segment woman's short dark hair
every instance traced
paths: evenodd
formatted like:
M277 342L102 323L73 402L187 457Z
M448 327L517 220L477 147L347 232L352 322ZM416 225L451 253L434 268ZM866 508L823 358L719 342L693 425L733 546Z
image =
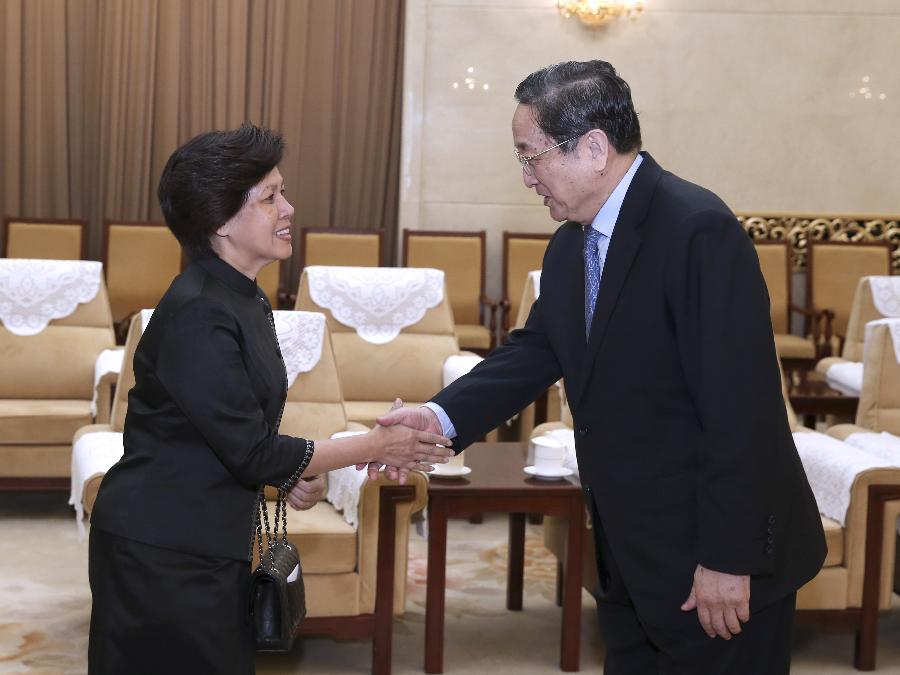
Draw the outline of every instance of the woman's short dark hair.
M207 132L194 137L176 150L169 159L160 178L157 194L167 225L190 256L194 258L208 254L211 250L210 239L217 229L238 213L247 200L249 191L280 163L284 152L284 141L280 135L264 128L246 123L236 130Z
M642 144L638 116L634 109L629 85L618 76L613 66L606 61L595 60L584 62L565 62L546 67L527 76L518 86L515 92L517 102L533 107L536 125L548 136L557 142L582 135L594 128L604 131L615 150L621 154L639 150ZM560 147L565 152L571 152L575 146L575 140Z

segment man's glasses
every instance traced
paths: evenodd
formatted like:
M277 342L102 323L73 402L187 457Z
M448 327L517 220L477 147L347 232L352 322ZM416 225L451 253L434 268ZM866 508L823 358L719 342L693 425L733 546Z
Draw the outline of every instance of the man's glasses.
M525 156L520 153L518 149L514 149L515 155L526 175L533 176L533 168L530 163L531 161L552 150L559 147L572 140L579 137L582 134L580 134L563 141L531 156Z

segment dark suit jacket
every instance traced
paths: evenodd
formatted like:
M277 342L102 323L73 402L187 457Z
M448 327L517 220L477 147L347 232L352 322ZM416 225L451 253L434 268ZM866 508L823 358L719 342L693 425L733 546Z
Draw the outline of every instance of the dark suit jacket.
M816 574L825 558L825 544L819 513L793 442L782 397L766 290L752 242L719 197L664 170L645 152L621 208L606 258L589 341L585 345L582 225L569 222L558 228L544 257L540 294L523 329L512 333L507 343L432 400L443 407L458 431L457 446L462 449L537 398L552 383L563 377L574 421L580 478L589 502L593 502L628 591L640 614L660 624L679 621L679 605L688 597L696 564L722 572L751 575L751 609L758 609L792 592Z
M281 486L308 464L305 440L277 434L277 426L286 395L286 375L276 338L267 316L269 304L257 284L215 256L194 261L174 281L160 301L134 355L135 386L130 392L124 432L124 457L104 476L91 518L92 526L122 537L186 553L239 560L248 559L258 488L264 484Z

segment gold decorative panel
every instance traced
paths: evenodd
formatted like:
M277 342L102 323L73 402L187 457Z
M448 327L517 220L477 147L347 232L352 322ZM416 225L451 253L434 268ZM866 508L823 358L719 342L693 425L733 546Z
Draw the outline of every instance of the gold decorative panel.
M737 214L738 220L753 240L787 240L791 243L793 271L805 271L807 264L807 252L810 241L863 242L875 242L888 241L892 245L891 261L893 273L900 273L900 216L812 214L773 214L745 212Z

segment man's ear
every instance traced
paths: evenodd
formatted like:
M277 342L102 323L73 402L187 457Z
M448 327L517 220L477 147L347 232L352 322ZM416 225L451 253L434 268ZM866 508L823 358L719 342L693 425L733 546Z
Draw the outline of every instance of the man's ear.
M592 129L585 135L587 142L591 160L594 164L597 171L604 172L609 161L610 145L607 135L603 130L597 129Z

